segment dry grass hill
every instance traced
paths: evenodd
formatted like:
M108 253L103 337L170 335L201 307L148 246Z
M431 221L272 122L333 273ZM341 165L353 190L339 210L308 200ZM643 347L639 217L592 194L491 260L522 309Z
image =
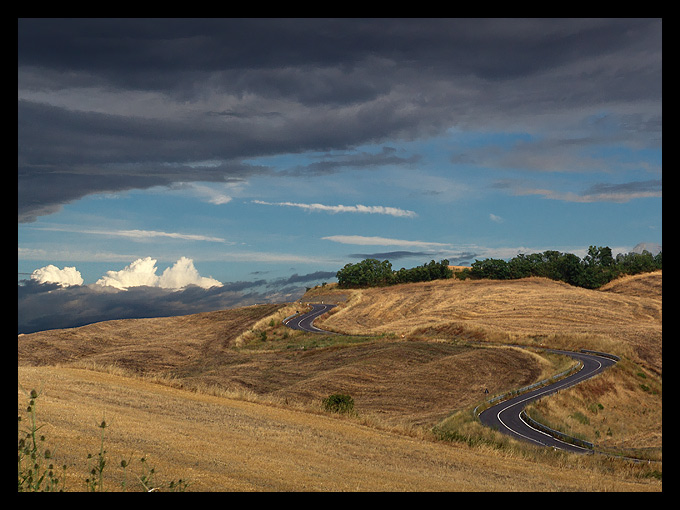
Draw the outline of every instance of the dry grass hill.
M616 281L598 291L589 291L538 278L506 282L456 280L395 286L385 289L341 290L331 285L311 290L302 300L339 303L333 312L316 323L343 335L316 335L291 331L280 320L301 308L300 304L263 305L179 317L112 321L71 329L40 332L18 338L18 379L23 388L42 388L37 417L67 464L69 490L81 490L86 453L99 449L98 421L106 417L109 456L148 455L161 475L190 480L189 490L206 491L333 490L622 490L661 491L660 462L644 466L601 458L568 456L547 452L435 440L430 428L484 400L484 389L493 394L520 387L563 370L570 360L504 345L511 343L605 350L625 357L611 373L566 394L558 406L538 409L547 420L566 421L597 408L597 418L578 430L615 449L643 446L661 458L661 276L660 272ZM320 400L334 392L352 395L357 416L345 417L324 413ZM627 427L601 432L601 423L615 424L626 418ZM19 391L19 411L25 406L25 396Z
M662 367L661 345L662 317L662 274L658 271L650 274L625 277L595 291L570 286L564 283L541 278L504 281L484 280L448 280L341 292L346 296L346 304L318 323L328 329L353 334L392 334L410 336L426 333L454 336L462 333L507 343L511 341L569 347L574 340L582 348L599 346L616 354L632 356L660 375ZM328 290L318 288L313 299L323 299Z

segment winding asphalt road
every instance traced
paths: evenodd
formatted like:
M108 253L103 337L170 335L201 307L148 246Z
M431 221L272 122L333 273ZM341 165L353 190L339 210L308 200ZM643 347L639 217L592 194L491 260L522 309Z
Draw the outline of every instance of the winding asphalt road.
M315 327L313 324L314 320L337 305L321 304L312 304L312 309L310 312L297 316L285 321L285 324L292 329L315 333L333 334L331 332L325 331Z
M583 453L591 451L586 448L564 442L532 427L522 420L520 413L528 403L579 383L596 375L617 362L612 359L595 354L569 351L549 350L551 352L567 355L583 363L583 369L553 384L537 389L502 402L487 409L480 414L479 418L482 423L520 440L528 441L539 445L557 448L573 452Z
M586 448L565 442L532 427L523 420L520 415L525 406L531 402L575 385L595 376L616 363L613 359L594 353L567 351L548 349L548 351L569 356L582 362L583 366L579 371L557 382L504 401L485 410L479 416L480 421L485 425L498 430L517 439L531 442L543 446L556 448L572 452L582 453L591 452ZM286 320L284 324L293 329L316 333L331 333L318 328L313 325L314 320L335 306L326 304L312 304L312 311Z

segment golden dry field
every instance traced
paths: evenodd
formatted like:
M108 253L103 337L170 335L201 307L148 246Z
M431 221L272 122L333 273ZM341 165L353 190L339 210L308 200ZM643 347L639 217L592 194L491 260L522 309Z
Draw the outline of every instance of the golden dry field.
M359 413L375 415L383 422L402 427L431 426L455 410L476 404L487 388L492 394L528 384L557 370L542 358L515 348L494 348L491 357L485 348L442 342L409 341L392 338L338 338L292 331L281 324L281 319L290 314L291 306L261 305L251 307L179 317L109 321L72 329L45 331L19 337L19 365L67 366L110 371L152 378L166 384L207 392L236 394L292 404L317 407L323 398L334 393L351 393ZM269 338L262 342L257 324Z
M55 457L68 465L66 489L83 490L88 467L87 454L99 452L100 432L97 426L103 418L109 425L104 438L112 476L106 482L105 489L117 490L123 477L118 462L143 456L156 468L158 481L189 480L189 491L566 491L659 491L662 484L657 480L636 477L633 472L628 476L591 467L585 458L562 458L548 462L526 460L498 450L431 441L363 425L355 421L292 409L190 392L133 378L70 368L38 367L19 367L19 378L26 384L44 387L37 413L50 424L42 431L55 446Z
M603 438L618 447L640 442L649 448L661 446L661 272L616 282L599 291L586 291L543 279L502 282L446 281L404 285L384 289L340 290L331 285L312 290L302 299L340 303L332 313L315 324L348 334L371 333L375 336L316 335L288 330L280 321L302 307L298 304L264 305L178 317L112 321L72 329L41 332L18 337L18 380L25 389L42 389L37 416L60 458L69 465L67 490L83 490L87 453L99 451L99 421L107 421L106 446L112 465L108 490L120 490L119 459L147 455L161 478L189 480L191 491L542 491L565 490L660 491L662 482L639 465L609 459L436 441L429 430L450 415L484 401L484 389L495 395L560 372L570 361L500 344L513 342L560 347L574 343L627 356L628 364L599 383L598 419L615 421L631 411L645 417ZM354 397L356 416L344 417L323 412L320 400L333 393L347 393ZM564 404L569 410L592 404L585 395ZM647 392L634 380L642 370L647 374ZM19 412L27 405L25 395L19 390ZM556 411L545 410L547 417L554 420ZM661 472L660 461L652 471Z
M349 334L390 334L412 336L427 332L447 336L466 334L481 339L558 347L568 347L575 339L581 348L598 348L614 354L632 356L660 376L662 369L661 335L662 331L662 272L621 278L598 290L590 290L543 278L530 278L506 281L486 280L449 280L357 290L341 290L345 294L349 293L346 304L317 322L317 326ZM330 293L328 288L318 292Z

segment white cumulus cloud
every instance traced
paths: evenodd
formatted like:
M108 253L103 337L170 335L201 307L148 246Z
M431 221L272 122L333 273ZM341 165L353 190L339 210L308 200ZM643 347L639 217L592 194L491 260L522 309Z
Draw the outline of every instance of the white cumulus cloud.
M167 267L159 277L156 273L157 269L156 265L157 260L150 257L138 259L119 271L109 271L95 283L99 285L113 287L121 290L125 290L131 287L146 286L168 289L180 289L190 285L196 285L206 289L215 286L222 286L222 283L214 279L201 276L194 266L193 260L182 256L172 267Z
M95 283L98 285L114 287L123 290L130 287L143 286L156 286L158 282L158 277L156 274L156 260L149 257L138 259L119 271L114 271L110 270L101 278Z
M164 270L158 281L158 286L164 288L177 289L185 287L189 285L196 285L203 288L208 288L216 286L222 286L221 282L211 278L201 276L195 268L192 260L182 256L173 266Z
M56 283L63 287L74 285L83 285L83 279L80 272L74 267L65 267L61 269L51 264L44 267L34 270L30 278L39 282L40 283Z

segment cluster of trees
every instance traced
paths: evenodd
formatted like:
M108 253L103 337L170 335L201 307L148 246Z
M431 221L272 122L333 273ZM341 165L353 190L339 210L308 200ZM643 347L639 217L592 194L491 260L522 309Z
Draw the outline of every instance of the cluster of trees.
M428 281L452 277L453 273L449 268L449 261L445 259L438 263L433 260L427 264L409 269L402 268L393 272L391 263L387 260L381 261L369 258L355 264L346 264L341 270L337 272L338 286L343 288L384 286L402 283Z
M526 255L521 254L509 260L495 259L476 260L472 265L471 269L462 275L463 277L497 279L503 280L537 276L563 281L571 285L592 289L597 288L622 275L630 275L662 269L662 252L654 256L649 252L620 254L613 258L611 248L590 246L587 254L582 260L577 255L550 250L540 253Z
M453 277L453 272L449 267L449 261L445 259L437 263L433 260L426 264L409 269L402 268L394 273L393 278L393 283L404 283L430 281L440 279L447 279Z
M501 259L492 259L476 260L470 268L456 274L456 278L493 279L508 280L536 276L562 281L572 285L592 289L597 288L622 275L632 275L662 269L662 252L654 256L649 252L620 254L614 257L610 248L590 246L586 256L582 259L571 253L563 253L551 250L527 255L521 253L508 261ZM438 263L433 260L426 264L409 269L392 270L392 264L387 260L381 261L369 258L355 264L347 264L337 273L338 285L342 288L386 286L395 284L428 281L451 278L454 274L449 267L449 261L445 259Z

